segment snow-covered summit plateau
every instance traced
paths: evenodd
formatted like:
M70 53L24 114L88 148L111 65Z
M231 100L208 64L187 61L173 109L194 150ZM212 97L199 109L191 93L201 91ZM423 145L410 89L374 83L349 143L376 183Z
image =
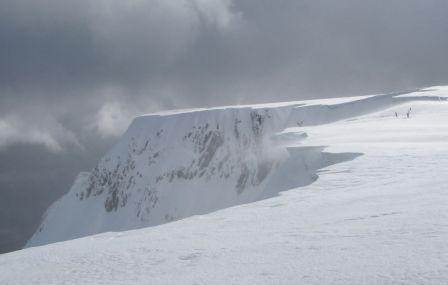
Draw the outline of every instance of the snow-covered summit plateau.
M217 283L366 284L388 283L443 284L448 282L448 137L448 87L433 87L416 91L382 95L245 106L237 106L167 112L137 117L115 147L108 152L90 173L81 173L67 194L49 208L39 228L27 244L27 249L0 256L0 284L59 283L97 283L104 284L140 283L201 284Z

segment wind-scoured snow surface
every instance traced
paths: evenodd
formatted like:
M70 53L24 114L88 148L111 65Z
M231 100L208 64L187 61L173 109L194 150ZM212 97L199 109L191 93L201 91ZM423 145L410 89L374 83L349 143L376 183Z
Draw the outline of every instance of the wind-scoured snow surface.
M207 284L258 283L279 284L445 284L448 280L448 130L448 87L434 87L413 92L351 98L169 112L138 117L117 145L103 158L92 172L80 174L70 191L47 211L40 228L28 243L29 248L0 256L0 284L71 284Z

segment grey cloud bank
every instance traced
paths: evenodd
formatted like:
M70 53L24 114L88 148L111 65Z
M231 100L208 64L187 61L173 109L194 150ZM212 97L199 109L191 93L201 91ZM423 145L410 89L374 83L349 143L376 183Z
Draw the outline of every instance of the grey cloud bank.
M97 158L109 148L135 115L161 109L291 100L384 92L448 83L448 2L444 0L341 1L283 0L192 0L170 1L163 0L107 1L6 0L0 2L0 189L3 198L0 202L0 252L18 248L35 228L46 206L67 190L78 171L93 167Z

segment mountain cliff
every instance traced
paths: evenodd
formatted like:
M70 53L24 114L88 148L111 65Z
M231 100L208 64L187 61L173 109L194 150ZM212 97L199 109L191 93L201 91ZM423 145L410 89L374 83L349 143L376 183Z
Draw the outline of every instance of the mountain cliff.
M66 195L57 201L48 209L38 230L29 241L27 246L34 246L109 231L118 231L158 225L198 214L202 214L239 204L251 202L274 196L282 191L310 184L316 180L318 170L329 165L356 158L360 153L329 153L324 151L324 146L304 146L299 143L307 139L307 133L296 129L304 127L325 124L375 111L413 100L441 100L435 96L413 97L398 93L394 94L341 99L282 103L261 105L225 107L167 112L137 117L117 144L103 157L92 171L80 174ZM287 131L294 126L295 132Z

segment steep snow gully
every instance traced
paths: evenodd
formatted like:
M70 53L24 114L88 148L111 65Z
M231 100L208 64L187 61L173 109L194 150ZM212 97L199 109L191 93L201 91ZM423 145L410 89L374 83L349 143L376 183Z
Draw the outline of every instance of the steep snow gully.
M415 100L435 101L447 99L434 95L428 89L417 91L420 96L407 96L410 92L360 97L246 106L238 106L168 112L137 117L115 147L101 159L97 166L89 173L81 173L67 194L57 201L48 209L38 230L28 242L27 247L76 238L108 231L119 231L157 225L194 215L208 213L219 209L272 197L282 191L307 185L317 180L318 170L337 163L354 159L362 153L355 152L333 153L325 152L325 145L304 146L300 143L307 140L307 133L299 128L326 124L374 112Z

